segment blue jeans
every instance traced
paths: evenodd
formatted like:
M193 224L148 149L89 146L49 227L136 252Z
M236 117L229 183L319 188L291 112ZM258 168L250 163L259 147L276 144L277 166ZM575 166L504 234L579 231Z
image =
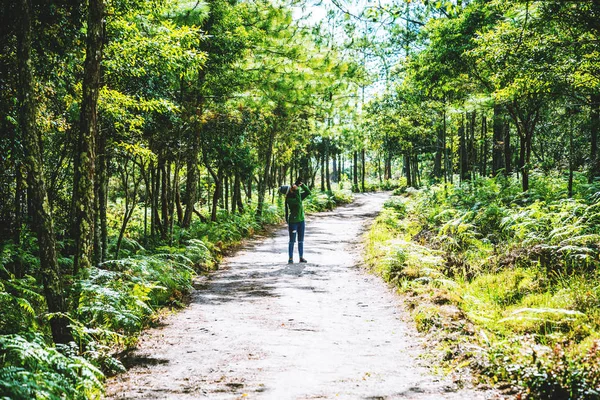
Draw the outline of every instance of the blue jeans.
M305 221L294 223L289 223L288 227L289 235L289 245L288 250L289 258L292 259L293 257L294 244L296 240L296 235L298 239L298 250L300 258L304 257L303 256L303 250L305 227Z

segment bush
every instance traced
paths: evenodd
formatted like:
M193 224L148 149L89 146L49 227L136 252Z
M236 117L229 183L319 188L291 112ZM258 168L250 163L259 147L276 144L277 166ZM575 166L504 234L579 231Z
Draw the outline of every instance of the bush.
M314 193L310 196L304 201L304 205L305 211L310 212L317 212L329 210L333 210L336 205L335 196L330 192L320 192L318 193Z
M58 400L67 399L82 400L100 398L102 387L103 373L84 358L76 355L73 349L63 348L64 355L55 348L48 346L40 335L31 334L26 337L18 335L10 335L0 336L0 398L7 399L41 399Z
M557 345L547 359L540 359L532 365L524 368L515 367L511 371L520 385L525 388L526 398L545 400L560 399L595 400L600 398L600 353L597 341L583 357L569 357L565 352L562 346Z
M12 277L6 280L0 279L0 311L0 334L7 334L31 331L38 328L37 317L45 305L45 301L37 286L36 280L30 276L25 276L24 278L18 279Z
M332 192L333 196L333 200L334 200L336 204L347 204L351 203L354 199L353 192L349 190L345 190L341 189L343 190L335 190Z
M270 205L264 207L261 221L257 220L254 209L248 207L243 214L232 214L224 210L219 210L216 222L203 222L198 219L194 220L191 227L187 231L183 231L180 235L180 241L187 241L202 238L203 244L209 246L215 258L220 251L238 243L245 237L251 236L261 228L261 224L265 223L280 222L281 220L278 209L276 205ZM210 245L219 243L219 246L215 247L210 247Z
M270 204L263 208L263 213L261 217L261 223L266 224L276 224L280 223L284 220L283 213L284 212L280 210L284 207L279 208L276 204ZM252 212L252 216L254 217L254 212Z
M406 178L399 178L401 179L393 180L384 180L382 184L378 187L382 190L386 190L386 191L399 189L400 190L407 187L407 183Z
M407 187L405 186L400 187L396 188L392 191L392 195L397 196L398 196L402 195L406 193Z
M510 382L519 388L518 398L524 399L547 400L560 400L564 399L583 400L597 400L600 396L600 354L598 341L594 341L583 355L568 354L563 345L558 344L551 348L536 344L531 336L524 336L507 343L492 346L488 352L487 363L484 369L485 373L493 377L501 376L504 381ZM520 352L515 352L514 344L518 341L521 348Z
M416 299L413 314L419 330L436 330L434 336L449 337L455 333L442 333L444 322L437 319L438 310L427 305L436 302L435 294L441 290L481 334L476 337L452 337L451 342L471 341L476 343L477 351L465 351L464 357L472 357L475 352L488 361L486 365L478 365L479 371L493 377L493 382L508 381L522 389L521 398L542 399L600 399L600 366L597 343L588 351L590 343L600 336L600 288L597 283L600 266L600 195L597 184L587 186L581 176L576 177L576 185L582 189L572 198L566 198L566 182L558 176L534 173L530 192L522 193L519 181L514 177L479 178L460 185L435 185L417 190L408 188L401 197L389 201L369 232L368 261L379 274ZM483 345L478 341L479 336L485 338ZM474 356L473 365L477 366L478 359ZM522 337L531 337L530 344ZM536 355L524 358L523 353Z
M393 198L389 198L384 204L384 207L387 208L393 209L397 214L398 218L403 218L406 216L407 208L406 203L402 198L392 197Z
M185 247L183 253L192 263L195 269L206 270L212 269L215 265L215 261L212 253L206 243L201 240L197 239L189 239ZM247 234L254 233L253 232L247 232Z

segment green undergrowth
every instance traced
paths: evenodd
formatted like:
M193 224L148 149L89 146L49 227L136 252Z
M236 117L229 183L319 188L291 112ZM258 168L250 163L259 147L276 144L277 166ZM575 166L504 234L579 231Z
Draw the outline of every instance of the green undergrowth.
M404 293L418 329L436 339L432 353L439 359L441 367L455 372L467 367L475 372L481 382L500 385L521 398L538 399L600 399L600 285L598 280L600 231L600 186L586 184L584 176L577 176L574 198L567 198L565 181L561 177L534 174L530 191L523 194L516 179L502 177L481 179L460 185L438 185L418 190L405 190L390 198L367 235L366 259L371 268Z
M317 212L329 210L333 210L338 205L347 204L353 201L353 195L351 190L339 190L313 193L310 197L306 198L304 203L304 207L307 212Z
M2 351L0 360L4 366L0 370L0 399L79 399L83 400L97 397L102 388L103 373L86 358L77 355L77 349L67 347L57 348L48 346L42 335L32 333L24 335L0 335L0 347Z
M403 192L407 187L406 178L392 179L366 179L364 189L363 191L362 182L360 182L357 186L344 175L342 180L338 184L339 189L349 190L353 192L365 192L390 191Z
M284 214L282 198L275 203L267 205L260 220L256 218L254 207L248 207L244 213L233 214L220 210L216 222L202 222L196 217L190 228L184 229L174 226L169 238L144 241L143 207L138 208L123 239L118 258L114 258L119 225L117 215L109 215L109 260L87 271L85 276L70 278L69 295L72 311L68 314L75 340L68 346L53 346L47 321L54 316L48 314L40 282L39 261L34 255L37 249L37 242L32 234L25 232L21 248L8 244L0 247L0 370L0 399L89 399L102 397L104 375L121 372L125 369L114 355L135 345L140 332L157 318L159 310L182 307L190 290L195 276L215 269L225 253L268 225L282 223ZM330 210L339 204L352 202L352 193L348 190L337 190L329 193L315 193L304 201L308 212ZM72 268L72 259L62 257L59 261L64 274L68 275Z

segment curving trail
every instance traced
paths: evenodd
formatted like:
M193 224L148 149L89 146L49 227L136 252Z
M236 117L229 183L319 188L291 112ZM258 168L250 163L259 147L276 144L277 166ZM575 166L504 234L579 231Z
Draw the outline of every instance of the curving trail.
M277 230L273 236L252 242L224 263L221 269L199 284L189 307L165 320L164 326L149 330L143 334L138 348L129 359L133 366L127 373L111 379L107 387L107 397L117 399L415 399L485 399L485 393L470 391L453 391L451 385L430 375L416 360L420 352L419 340L410 326L403 322L404 313L399 299L380 279L365 272L359 267L361 234L377 214L388 195L383 193L358 195L354 204L308 218L305 248L308 264L287 264L287 232L285 228Z

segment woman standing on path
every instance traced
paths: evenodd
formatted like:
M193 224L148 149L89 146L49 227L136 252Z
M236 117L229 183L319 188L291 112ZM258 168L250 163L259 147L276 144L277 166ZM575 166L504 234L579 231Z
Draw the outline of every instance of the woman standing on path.
M293 263L293 255L294 245L297 235L298 241L298 251L301 263L305 263L308 261L303 258L305 225L304 209L302 201L311 194L308 186L303 183L299 179L291 186L284 185L279 188L279 192L286 196L285 200L286 220L288 224L289 238L288 254L289 256L288 263Z

